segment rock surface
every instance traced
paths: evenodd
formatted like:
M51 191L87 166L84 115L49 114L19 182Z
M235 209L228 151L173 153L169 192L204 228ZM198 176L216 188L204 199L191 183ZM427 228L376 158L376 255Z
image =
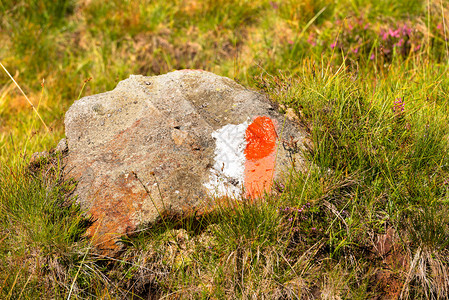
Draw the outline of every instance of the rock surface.
M276 111L264 96L246 88L227 78L203 71L183 70L159 76L149 77L131 75L128 79L121 81L113 91L82 98L72 105L65 116L65 125L68 153L65 158L65 177L79 180L75 193L82 207L89 212L95 221L88 231L97 247L105 251L117 249L117 237L132 233L140 227L156 221L165 214L186 214L210 210L218 198L226 196L256 198L269 191L273 180L280 180L293 164L300 167L302 160L300 151L304 136L304 132ZM60 149L66 150L62 142ZM258 155L259 149L264 154Z

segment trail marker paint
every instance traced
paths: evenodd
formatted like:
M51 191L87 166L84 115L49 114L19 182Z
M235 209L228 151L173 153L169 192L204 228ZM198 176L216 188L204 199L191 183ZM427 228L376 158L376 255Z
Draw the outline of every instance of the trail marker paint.
M215 163L211 170L210 181L205 184L205 187L214 195L218 197L230 196L231 197L239 197L242 193L242 188L244 181L244 167L245 161L244 150L246 145L245 136L245 132L249 123L245 122L238 125L228 124L212 133L212 137L214 137L216 141L215 156Z
M244 152L246 160L245 163L245 182L246 196L252 198L252 199L260 197L265 191L270 193L274 172L275 164L276 140L277 136L274 124L270 118L266 117L257 117L248 127L246 130L245 136L247 144Z
M257 116L250 125L247 122L237 125L228 124L212 133L216 141L215 158L215 163L211 170L210 180L204 186L214 195L218 197L240 197L245 189L245 196L253 199L262 196L264 192L270 192L275 168L276 150L276 139L277 137L274 122L268 117L262 116Z

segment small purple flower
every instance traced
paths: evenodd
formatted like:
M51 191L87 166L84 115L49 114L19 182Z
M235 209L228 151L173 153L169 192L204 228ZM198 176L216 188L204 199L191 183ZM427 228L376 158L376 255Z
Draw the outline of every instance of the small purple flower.
M402 98L397 98L397 99L398 100L394 101L394 105L393 108L394 113L399 114L403 112L405 108L404 102L403 102Z
M370 60L374 60L375 59L375 55L373 52L370 57Z
M336 42L335 42L331 44L330 47L332 49L334 49L336 46Z

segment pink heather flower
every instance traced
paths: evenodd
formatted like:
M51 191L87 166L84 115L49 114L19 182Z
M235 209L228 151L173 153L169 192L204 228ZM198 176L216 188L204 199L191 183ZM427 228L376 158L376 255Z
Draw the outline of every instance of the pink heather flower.
M374 60L375 59L375 55L373 52L370 57L370 60Z
M395 100L394 102L393 111L398 114L404 111L404 103L402 99L403 98L397 98L396 102Z
M314 35L312 34L311 33L308 37L307 41L310 45L315 46L316 46L316 43L314 39Z
M401 37L400 36L400 30L398 27L398 29L394 31L396 39L397 38Z
M291 44L295 43L291 40L286 41L289 43L287 44Z
M388 30L388 34L392 37L394 37L395 33L391 28Z
M334 49L336 46L336 42L335 42L331 44L330 47L332 49Z
M403 28L403 34L406 35L411 35L411 28L410 28L406 25L404 25Z
M359 49L358 47L355 48L351 51L355 54L357 54Z
M397 29L393 31L390 29L389 32L392 37L399 38L400 36L400 29Z

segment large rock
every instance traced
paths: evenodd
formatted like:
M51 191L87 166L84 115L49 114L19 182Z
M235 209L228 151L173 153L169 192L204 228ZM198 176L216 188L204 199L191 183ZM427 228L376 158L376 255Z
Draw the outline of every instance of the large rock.
M270 191L273 180L280 180L295 160L295 166L300 166L302 161L300 150L304 136L303 132L289 120L277 112L263 95L243 87L232 80L203 71L185 70L152 77L134 76L120 82L114 90L106 93L85 97L75 102L66 113L65 124L68 152L65 161L66 176L79 180L75 192L78 201L91 215L95 221L88 231L98 248L105 250L117 249L117 237L131 233L140 227L156 221L166 214L186 214L210 210L219 198L231 197L241 201L245 198L257 198Z

